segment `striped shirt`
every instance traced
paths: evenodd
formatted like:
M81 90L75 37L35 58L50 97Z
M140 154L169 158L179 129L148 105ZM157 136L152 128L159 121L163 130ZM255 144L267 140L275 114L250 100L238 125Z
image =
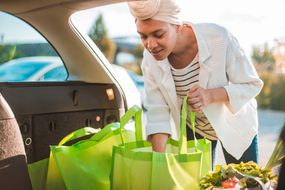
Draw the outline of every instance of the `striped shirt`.
M193 85L198 84L199 80L199 71L200 67L198 53L193 60L189 65L184 68L180 69L176 69L171 66L171 70L175 85L177 96L179 100L180 98L179 102L182 102L184 97L188 94L187 93ZM196 126L196 132L206 138L210 140L217 140L217 137L215 132L208 120L204 114L205 113L196 113L196 117L195 122ZM187 126L191 127L189 118L187 118Z

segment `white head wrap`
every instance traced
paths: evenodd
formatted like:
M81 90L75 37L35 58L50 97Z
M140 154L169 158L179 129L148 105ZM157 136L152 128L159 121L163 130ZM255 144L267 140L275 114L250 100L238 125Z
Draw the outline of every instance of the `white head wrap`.
M176 0L143 0L141 1L134 1L128 2L128 5L131 13L136 19L145 20L150 18L156 20L173 24L177 25L181 25L182 21L180 17L180 8L177 3Z

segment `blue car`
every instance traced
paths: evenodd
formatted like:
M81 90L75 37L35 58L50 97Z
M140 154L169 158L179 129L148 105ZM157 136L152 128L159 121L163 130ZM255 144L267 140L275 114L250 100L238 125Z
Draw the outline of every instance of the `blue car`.
M15 59L7 62L0 65L0 82L12 82L45 81L62 81L67 80L68 74L60 58L51 56L40 56L36 57L27 57Z

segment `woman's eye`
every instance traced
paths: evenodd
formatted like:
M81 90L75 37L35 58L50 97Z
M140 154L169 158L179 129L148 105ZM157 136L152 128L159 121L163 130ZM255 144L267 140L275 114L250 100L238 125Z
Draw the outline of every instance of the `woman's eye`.
M147 39L147 36L142 35L139 37L143 40Z
M164 33L160 34L155 34L154 36L157 38L162 38L164 34Z

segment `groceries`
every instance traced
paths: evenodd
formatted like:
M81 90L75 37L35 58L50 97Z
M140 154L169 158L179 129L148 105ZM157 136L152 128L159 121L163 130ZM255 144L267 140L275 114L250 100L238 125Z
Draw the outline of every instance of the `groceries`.
M263 168L251 161L251 162L237 164L221 165L217 165L214 171L207 174L200 181L200 186L202 189L209 190L220 189L225 188L229 189L254 188L259 187L265 190L270 189L270 184L276 184L277 180L277 176L273 174L271 170Z

